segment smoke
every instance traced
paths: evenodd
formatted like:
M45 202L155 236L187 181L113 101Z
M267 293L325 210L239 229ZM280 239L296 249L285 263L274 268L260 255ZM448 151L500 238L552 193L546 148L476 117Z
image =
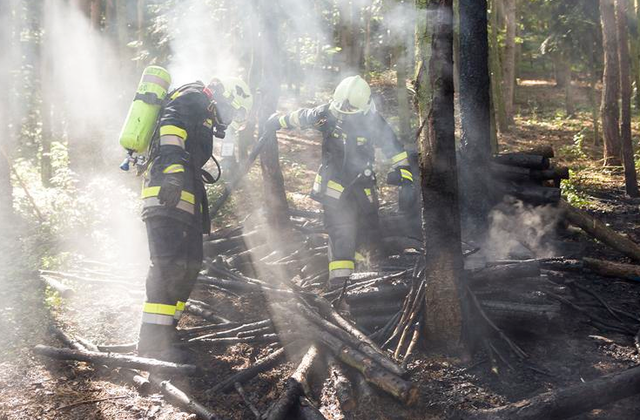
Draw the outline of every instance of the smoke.
M555 253L554 245L550 240L555 234L556 228L560 218L559 210L552 205L536 207L526 204L519 200L511 199L505 199L505 201L492 210L489 216L490 224L487 238L483 248L485 257L489 259L506 259L520 256L524 253L531 257L538 258L553 257Z

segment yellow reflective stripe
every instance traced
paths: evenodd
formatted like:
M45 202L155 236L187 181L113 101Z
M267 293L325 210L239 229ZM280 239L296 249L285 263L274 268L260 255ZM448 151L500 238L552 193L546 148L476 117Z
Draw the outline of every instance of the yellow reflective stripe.
M281 116L279 119L280 126L283 128L288 128L286 121L286 116Z
M330 271L342 269L348 269L353 270L355 269L355 265L354 261L348 260L338 260L334 261L329 262L329 269Z
M213 126L213 122L212 119L206 119L204 123L202 124L208 128L210 128Z
M183 91L178 91L174 93L170 98L172 100L176 99L177 98L182 95Z
M299 111L294 111L294 112L290 114L289 119L290 125L293 127L301 127L299 115Z
M371 196L372 192L371 189L367 188L365 188L364 191L367 196Z
M173 164L164 169L163 173L168 174L179 173L184 172L184 166L180 164Z
M320 183L322 182L322 176L319 174L317 174L315 180L315 182Z
M399 162L404 159L408 159L408 153L405 151L395 155L391 160L393 165Z
M358 252L356 252L355 255L355 260L359 262L363 262L367 260L366 259L365 256Z
M336 182L329 180L327 184L327 187L334 190L341 192L345 191L344 190L344 187Z
M160 146L167 146L165 145L176 146L180 147L185 150L185 141L181 138L177 136L173 135L170 136L166 135L160 137Z
M179 137L185 140L187 139L187 131L179 127L172 125L164 125L166 126L161 126L160 131L160 136L170 135L174 135Z
M409 170L405 169L400 169L401 174L402 178L407 179L412 182L413 182L413 178L412 174Z
M148 302L144 304L143 311L144 313L153 314L163 315L167 315L174 316L176 309L176 305L171 305L155 303L148 303Z
M144 199L152 197L157 197L160 191L161 186L155 186L153 187L147 187L142 190L141 198ZM195 204L195 195L186 191L181 191L181 200L191 204Z
M184 311L185 309L186 303L181 301L178 301L176 305L176 310L180 311Z

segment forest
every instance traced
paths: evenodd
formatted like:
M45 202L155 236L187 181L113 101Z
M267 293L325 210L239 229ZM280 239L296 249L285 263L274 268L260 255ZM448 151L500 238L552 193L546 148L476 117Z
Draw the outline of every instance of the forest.
M640 113L640 0L0 0L0 128L0 336L0 419L192 419L414 420L640 419Z

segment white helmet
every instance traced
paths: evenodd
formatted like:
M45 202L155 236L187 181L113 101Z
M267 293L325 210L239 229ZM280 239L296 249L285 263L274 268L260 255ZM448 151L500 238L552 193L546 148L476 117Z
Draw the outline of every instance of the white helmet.
M365 114L375 110L375 106L371 98L371 90L369 85L361 76L357 75L356 76L348 77L341 81L335 89L330 107L334 111L343 114L351 115L360 113Z
M221 77L223 78L213 79L221 84L223 88L222 96L226 99L228 103L234 110L233 115L233 119L230 126L237 130L241 129L242 125L246 122L253 106L253 98L249 86L241 79L237 77Z

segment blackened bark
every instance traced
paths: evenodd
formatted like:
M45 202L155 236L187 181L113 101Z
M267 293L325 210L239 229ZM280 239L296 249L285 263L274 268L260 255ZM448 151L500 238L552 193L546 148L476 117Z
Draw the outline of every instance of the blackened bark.
M619 61L620 63L620 82L621 104L621 137L622 155L625 177L625 185L626 193L632 197L639 197L637 177L635 166L631 127L631 99L632 91L630 71L631 65L628 41L628 29L627 16L629 9L629 0L616 0L616 11Z
M490 182L488 168L492 153L491 146L490 116L491 110L489 65L488 61L489 53L487 22L487 0L460 0L459 6L460 24L460 60L459 64L460 84L459 98L462 130L461 148L460 183L463 214L470 224L481 229L486 222L491 205L487 200Z
M433 31L431 58L429 64L430 86L431 99L426 101L428 109L420 109L422 116L427 118L427 135L420 138L420 161L422 194L424 202L423 211L423 231L428 242L425 247L427 266L426 272L425 315L425 326L429 340L454 347L459 342L461 331L461 311L457 288L458 280L462 271L461 235L458 202L458 193L454 123L453 42L453 0L430 0L428 6L434 13L432 26L428 29ZM419 98L419 102L425 103L424 98Z
M602 118L602 128L604 140L604 166L619 166L621 163L621 147L619 127L619 108L618 104L619 94L619 63L614 5L612 0L600 0L601 21L603 38L604 60L603 90L600 110Z
M281 65L280 48L278 36L278 25L280 21L277 16L279 5L273 1L268 7L262 7L261 11L262 25L262 67L260 107L258 113L260 137L264 134L264 124L271 114L276 112L280 93L281 73ZM289 222L289 213L284 184L284 179L279 162L278 144L275 140L265 145L261 154L261 166L263 178L263 185L264 201L268 220L271 226L278 228L287 226Z

